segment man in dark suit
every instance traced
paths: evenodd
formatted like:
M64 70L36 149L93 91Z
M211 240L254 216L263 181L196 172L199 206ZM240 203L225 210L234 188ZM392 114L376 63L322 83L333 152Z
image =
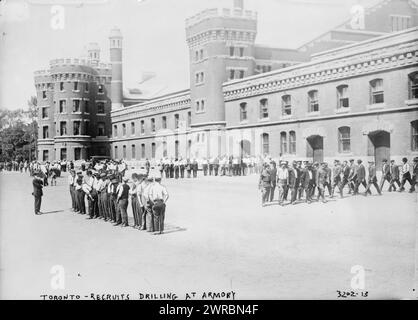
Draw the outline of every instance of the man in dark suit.
M315 162L311 168L312 177L311 182L310 194L310 198L313 199L315 195L315 190L317 187L317 172L319 169L319 163L317 162Z
M40 174L35 174L34 177L32 184L33 182L33 191L32 195L34 196L34 210L36 215L42 214L40 211L43 192L42 187L43 189L43 179Z
M369 161L369 172L368 183L366 189L365 195L366 197L369 192L371 194L370 188L372 184L374 185L379 195L382 195L381 190L378 184L377 185L376 168L373 161Z
M300 179L299 196L299 200L303 195L304 192L305 194L305 202L310 203L311 203L310 192L311 173L309 171L309 165L307 161L306 161L303 168L301 169L300 174Z
M292 205L296 204L297 193L298 191L300 179L300 174L298 169L297 168L297 162L293 160L292 166L289 170L289 187L291 191L291 203Z
M357 162L357 178L355 184L354 194L357 195L359 191L359 186L362 185L367 189L366 176L366 170L363 164L362 165L362 160L358 159ZM368 191L369 193L371 192L369 191Z
M380 185L380 190L383 190L383 188L385 181L388 181L390 185L391 181L391 176L390 169L391 169L386 159L383 159L382 162L382 175Z
M399 168L398 166L395 162L395 160L391 160L390 171L391 175L391 179L390 183L389 192L393 191L396 191L396 188L395 183L397 183L399 189L401 187L400 178L399 180L400 174Z
M342 198L341 178L342 168L339 160L334 160L334 166L332 170L332 184L331 197L335 196L334 195L335 188L338 187L340 195Z

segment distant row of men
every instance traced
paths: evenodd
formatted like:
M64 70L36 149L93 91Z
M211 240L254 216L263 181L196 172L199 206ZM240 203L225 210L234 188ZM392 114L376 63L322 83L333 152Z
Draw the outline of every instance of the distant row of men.
M415 192L415 185L418 184L418 157L415 157L411 168L407 158L402 158L402 165L398 166L393 159L389 162L384 158L382 162L382 174L380 183L378 183L376 168L374 161L370 161L367 170L361 160L351 160L341 162L335 159L333 168L331 169L326 162L320 163L311 163L307 161L293 161L291 165L286 161L281 161L278 169L275 162L264 163L263 168L260 174L259 185L262 195L262 206L264 206L269 202L273 202L276 187L279 192L278 199L279 205L283 206L290 192L290 204L294 205L298 201L303 200L307 203L321 200L326 203L325 194L327 189L330 197L334 197L335 189L343 198L343 191L346 186L348 187L348 194L358 195L360 186L364 187L364 196L371 195L371 189L372 185L380 196L386 181L389 186L388 191L396 191L398 186L400 192L404 191L406 182L410 184L410 193Z

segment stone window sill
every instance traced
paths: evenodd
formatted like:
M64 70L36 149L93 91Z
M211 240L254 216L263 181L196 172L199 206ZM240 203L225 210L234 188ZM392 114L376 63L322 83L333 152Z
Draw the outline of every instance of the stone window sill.
M367 109L369 110L373 110L382 109L386 108L386 104L384 103L379 103L377 104L373 104L367 105Z
M348 113L352 110L351 109L350 107L339 107L341 108L337 108L335 112L337 114L341 114Z

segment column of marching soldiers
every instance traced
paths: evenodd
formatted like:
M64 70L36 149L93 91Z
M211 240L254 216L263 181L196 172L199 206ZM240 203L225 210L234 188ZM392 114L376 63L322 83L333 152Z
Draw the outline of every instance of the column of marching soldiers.
M415 185L418 184L418 156L413 159L412 173L407 157L402 159L402 165L398 166L393 159L389 162L385 159L382 160L382 176L379 184L376 173L376 166L374 161L368 161L368 169L360 159L356 161L353 159L341 162L335 159L333 168L331 169L326 162L320 163L311 163L307 161L293 161L290 166L288 161L280 161L278 169L274 161L264 163L260 176L259 183L259 188L262 194L261 198L262 206L266 206L268 202L273 202L276 187L279 193L278 200L279 205L283 206L290 193L290 204L294 205L302 200L307 203L321 200L326 203L325 194L327 190L330 198L334 198L334 191L338 192L339 196L343 198L344 187L348 186L348 194L358 195L360 191L360 185L364 187L364 196L371 195L372 185L380 196L382 192L385 183L387 182L389 186L388 191L396 191L396 184L401 192L405 190L405 183L409 181L410 187L409 193L415 192Z

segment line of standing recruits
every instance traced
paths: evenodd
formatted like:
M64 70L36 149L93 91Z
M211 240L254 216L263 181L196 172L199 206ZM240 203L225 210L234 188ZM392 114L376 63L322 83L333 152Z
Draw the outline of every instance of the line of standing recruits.
M88 219L100 219L111 222L115 226L128 227L128 205L131 204L134 221L133 228L161 234L164 232L164 225L166 206L167 201L169 197L166 187L161 184L161 177L158 175L132 174L131 181L127 177L123 177L121 183L116 175L106 172L98 172L94 173L89 169L83 177L82 171L76 172L72 169L68 178L68 182L72 203L72 210L77 213L82 214L88 213ZM87 199L88 206L86 212L85 199Z
M281 161L279 168L276 168L276 164L273 160L271 163L264 163L263 168L260 174L259 185L262 195L262 206L273 201L276 187L278 188L279 194L279 205L283 206L290 192L290 204L294 205L303 198L306 203L310 203L315 200L319 201L326 202L325 195L327 189L330 197L333 198L336 189L343 199L343 189L347 186L349 190L347 194L358 195L361 184L365 188L364 195L371 195L371 186L374 186L378 194L381 195L385 182L389 184L388 192L396 191L396 184L401 192L405 190L404 186L407 181L410 185L410 193L415 192L415 187L418 183L418 156L413 159L412 176L411 178L410 166L406 157L402 159L403 164L399 167L392 159L389 164L385 158L382 162L382 176L379 185L376 173L376 167L374 161L369 161L368 170L363 164L361 159L356 161L352 158L349 162L345 161L342 163L338 160L334 160L334 166L331 170L327 163L310 163L307 161L293 161L291 167L287 161Z

